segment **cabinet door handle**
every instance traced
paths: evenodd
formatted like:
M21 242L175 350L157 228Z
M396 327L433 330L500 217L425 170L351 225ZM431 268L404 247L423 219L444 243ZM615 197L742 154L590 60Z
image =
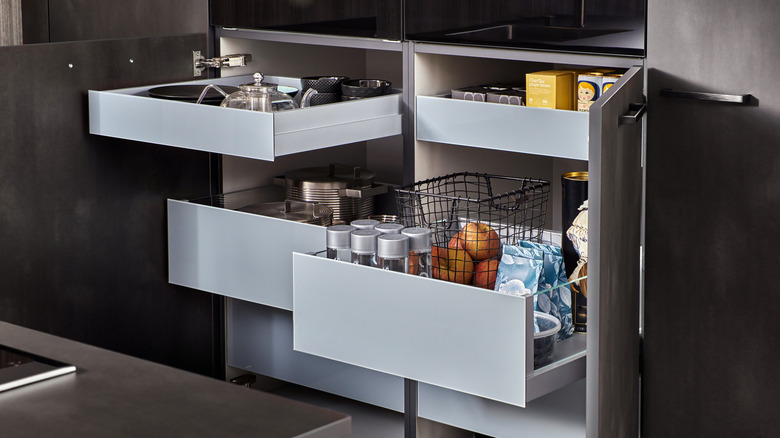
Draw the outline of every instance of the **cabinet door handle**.
M741 105L750 105L753 100L753 96L750 94L743 94L739 95L701 92L681 91L664 88L659 91L659 95L665 97L690 99L697 100L731 103Z
M618 125L631 124L637 124L646 111L646 104L642 103L630 103L629 106L629 114L620 115L618 118Z

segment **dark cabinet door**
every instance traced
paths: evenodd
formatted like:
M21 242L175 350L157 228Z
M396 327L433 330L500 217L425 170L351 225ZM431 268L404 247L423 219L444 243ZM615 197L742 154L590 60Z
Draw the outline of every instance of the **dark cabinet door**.
M780 3L774 0L736 2L721 0L656 0L648 3L648 93L645 333L645 355L643 379L643 436L650 438L686 436L709 437L777 437L780 421L775 405L780 389L776 372L780 338L776 332L780 299L772 273L778 269L777 247L780 242L780 116L779 29Z
M623 75L623 79L600 98L590 109L588 243L588 295L586 412L588 437L618 438L637 437L639 409L639 312L642 173L641 165L642 143L641 104L643 100L643 69L636 66Z
M219 26L289 31L331 35L336 35L400 40L402 36L402 0L340 0L318 1L284 0L212 0L210 8L211 25Z
M185 80L192 77L192 51L207 49L206 33L172 37L134 38L0 47L0 58L14 60L3 66L3 104L0 108L0 258L0 320L203 374L221 376L224 368L220 345L219 303L211 295L168 284L167 255L166 198L183 198L211 191L209 154L89 135L87 89L101 90Z

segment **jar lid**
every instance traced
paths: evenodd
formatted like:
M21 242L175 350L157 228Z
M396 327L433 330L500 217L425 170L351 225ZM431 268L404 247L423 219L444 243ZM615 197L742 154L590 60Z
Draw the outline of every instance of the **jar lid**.
M403 229L401 233L409 237L409 246L410 251L427 251L431 249L431 229L420 227L411 227Z
M378 231L371 229L359 229L351 232L351 244L352 252L360 254L372 254L376 252L377 248L377 238L381 233Z
M351 246L351 232L356 230L355 227L348 225L334 225L326 228L326 244L327 248L344 249L349 249Z
M409 240L408 236L401 234L382 234L377 237L377 257L390 258L398 258L407 257L409 253Z
M403 225L395 223L380 223L375 226L375 229L379 231L384 234L399 234L404 229Z
M379 221L371 219L358 219L350 222L350 225L358 229L375 229L380 223Z

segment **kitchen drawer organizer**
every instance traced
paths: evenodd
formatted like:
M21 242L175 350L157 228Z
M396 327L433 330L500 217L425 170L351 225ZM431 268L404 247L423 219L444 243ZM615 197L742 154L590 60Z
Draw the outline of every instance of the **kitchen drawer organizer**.
M522 153L583 160L588 160L589 114L584 112L560 110L484 102L465 101L444 96L416 96L416 127L418 140Z
M89 107L90 133L100 135L268 161L274 161L275 157L401 134L402 130L401 95L399 91L389 95L272 113L265 113L148 97L149 86L105 91L89 90ZM251 75L177 83L204 85L212 84L236 86L254 81ZM268 76L264 81L300 88L300 79Z
M169 283L175 284L282 309L292 310L292 253L296 251L303 252L314 252L322 249L326 243L325 227L253 214L236 210L257 203L284 200L283 190L275 185L254 189L190 200L168 200Z
M295 350L465 393L522 407L531 400L567 385L585 376L585 337L577 336L558 342L552 364L533 370L533 298L498 293L469 286L336 261L310 254L294 253L293 258L293 316Z

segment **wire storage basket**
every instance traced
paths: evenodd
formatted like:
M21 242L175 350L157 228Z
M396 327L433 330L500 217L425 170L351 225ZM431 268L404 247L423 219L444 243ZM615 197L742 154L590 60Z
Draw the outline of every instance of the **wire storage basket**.
M540 242L543 234L551 182L545 180L465 172L460 172L421 181L396 189L398 212L403 225L407 227L425 227L431 229L434 259L434 277L471 285L473 277L477 283L479 275L474 275L474 265L483 260L499 258L503 244L516 244L522 240ZM470 255L466 268L461 264L455 269L469 271L465 274L452 273L453 277L448 277L443 273L437 274L437 248L463 248L464 227L471 223L488 225L496 233L491 242L479 243L480 247L491 247L491 251L468 251ZM476 284L491 289L492 285ZM496 270L497 262L491 269ZM483 236L477 232L474 236ZM459 256L450 254L450 258Z

